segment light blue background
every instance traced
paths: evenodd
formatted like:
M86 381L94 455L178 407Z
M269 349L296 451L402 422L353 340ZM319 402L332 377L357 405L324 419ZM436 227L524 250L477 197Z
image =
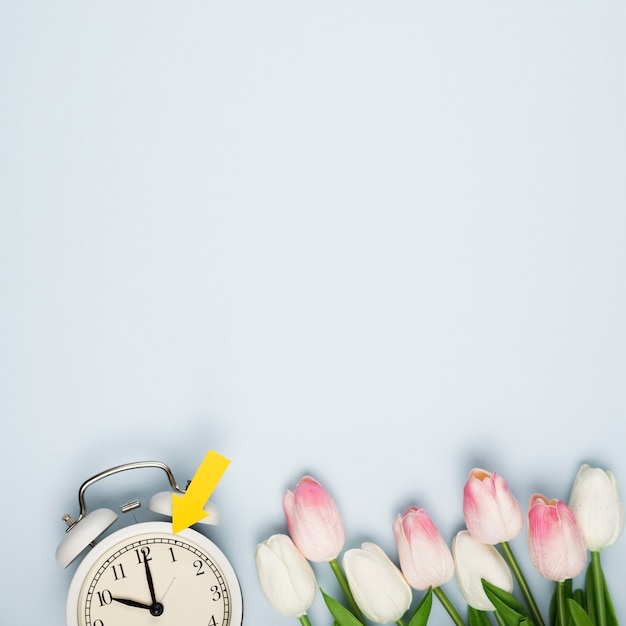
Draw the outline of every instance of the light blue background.
M64 603L72 572L57 568L53 552L64 535L63 513L77 514L76 491L86 477L118 463L147 459L165 460L184 483L211 447L233 460L215 495L225 522L213 535L239 572L246 602L246 625L295 623L274 613L260 593L253 562L255 543L284 528L281 495L308 471L319 477L340 503L351 547L370 538L394 555L391 522L410 503L426 508L449 540L462 525L461 493L466 474L476 464L503 474L525 507L534 490L567 500L573 476L583 460L609 468L626 484L624 445L626 405L626 11L620 2L153 2L3 2L0 29L0 222L2 475L5 481L0 617L5 624L64 623ZM93 508L165 488L162 477L150 474L105 482L87 494ZM603 555L613 588L619 591L626 570L626 538ZM525 564L531 585L544 601L549 587ZM330 624L320 600L310 612L315 625ZM626 596L614 597L620 620L626 621ZM512 543L522 561L527 553L523 535ZM326 589L335 589L324 568L316 568ZM450 623L436 607L432 624ZM462 607L454 581L446 588Z

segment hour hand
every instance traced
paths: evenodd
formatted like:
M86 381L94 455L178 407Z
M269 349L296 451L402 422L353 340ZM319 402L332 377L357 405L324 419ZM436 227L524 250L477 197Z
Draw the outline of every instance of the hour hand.
M141 603L131 599L122 598L118 598L112 597L112 600L129 606L146 609L151 609L151 605Z

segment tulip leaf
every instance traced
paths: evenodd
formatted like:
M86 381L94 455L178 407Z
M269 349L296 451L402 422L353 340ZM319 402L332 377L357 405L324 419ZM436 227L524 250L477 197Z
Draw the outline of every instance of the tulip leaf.
M549 606L549 622L550 626L556 626L557 622L558 605L557 600L557 588L555 584L555 589L552 595L551 600Z
M496 608L496 612L500 619L497 621L505 626L520 626L523 624L529 624L529 618L522 616L503 604L499 607L497 601L492 601Z
M585 574L585 589L587 613L592 617L592 622L597 623L597 601L593 577L593 565L591 561Z
M601 571L604 590L604 596L606 611L606 617L608 626L618 626L618 622L614 607L612 601L604 574L601 569Z
M607 622L608 626L619 626L616 613L610 595L608 595L608 590L606 590L606 612Z
M574 592L572 597L574 601L580 605L583 609L586 609L585 597L584 593L582 589L576 589Z
M361 622L345 607L337 601L326 594L321 590L322 595L325 602L337 625L338 626L363 626Z
M524 621L528 624L533 624L525 610L519 601L511 594L493 585L484 579L482 579L482 584L487 596L494 606L499 615L507 626L517 626Z
M469 626L491 626L491 623L488 617L486 612L475 608L469 605Z
M585 611L574 599L568 598L566 602L570 616L574 626L594 626L593 622L589 616Z
M428 592L424 595L410 621L408 626L426 626L432 606L432 588L429 588Z

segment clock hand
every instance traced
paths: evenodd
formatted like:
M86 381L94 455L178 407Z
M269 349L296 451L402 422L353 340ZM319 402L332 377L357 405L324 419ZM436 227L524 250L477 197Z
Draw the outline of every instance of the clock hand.
M153 581L147 557L144 561L146 573L147 581L150 593L152 604L155 605L156 603L156 598Z
M150 593L151 599L152 604L148 607L152 616L159 616L163 614L164 608L162 603L156 601L156 597L153 580L148 561L148 557L144 561L146 573L147 581Z
M129 606L146 609L152 609L151 605L144 604L131 599L119 598L112 597L112 600Z
M165 597L169 592L173 585L176 580L176 577L174 577L166 589L161 599L161 601L162 603Z

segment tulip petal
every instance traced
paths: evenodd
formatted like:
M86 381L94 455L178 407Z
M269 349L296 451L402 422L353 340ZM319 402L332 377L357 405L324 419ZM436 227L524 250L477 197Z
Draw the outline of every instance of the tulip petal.
M345 542L345 533L339 511L334 501L318 481L309 476L305 476L298 483L294 491L286 491L283 500L283 507L287 522L289 533L299 549L306 558L315 562L321 562L334 560L342 549Z
M274 535L265 542L258 545L255 552L255 561L258 575L262 590L267 600L278 613L290 617L300 617L305 614L315 599L317 584L314 573L310 565L299 552L289 537L285 535Z
M560 581L575 577L583 571L587 558L586 548L582 534L572 510L560 500L549 501L540 494L536 494L531 497L528 514L528 536L530 557L535 567L540 574L549 580Z
M584 464L580 468L575 480L570 497L569 505L576 517L583 534L587 546L590 550L597 551L614 543L622 534L624 527L624 510L615 479L612 473Z
M510 593L514 587L511 573L504 559L492 545L482 543L473 538L468 530L458 532L453 541L452 551L454 559L456 578L462 593L469 605L478 610L493 611L495 607L487 597L482 584L483 578L495 586Z
M491 473L481 469L475 469L470 472L464 488L463 512L467 528L474 538L483 543L495 544L511 540L520 533L523 525L523 515L520 505L511 493L504 479L496 473Z
M348 581L356 602L366 617L379 623L395 622L401 618L411 605L412 595L411 589L398 569L390 560L381 548L370 542L365 542L360 549L350 549L344 554L343 565Z
M450 550L440 533L426 512L416 507L410 507L403 516L398 516L393 525L393 529L401 567L403 574L412 587L419 590L424 590L430 587L439 587L450 579L454 572L454 565Z

